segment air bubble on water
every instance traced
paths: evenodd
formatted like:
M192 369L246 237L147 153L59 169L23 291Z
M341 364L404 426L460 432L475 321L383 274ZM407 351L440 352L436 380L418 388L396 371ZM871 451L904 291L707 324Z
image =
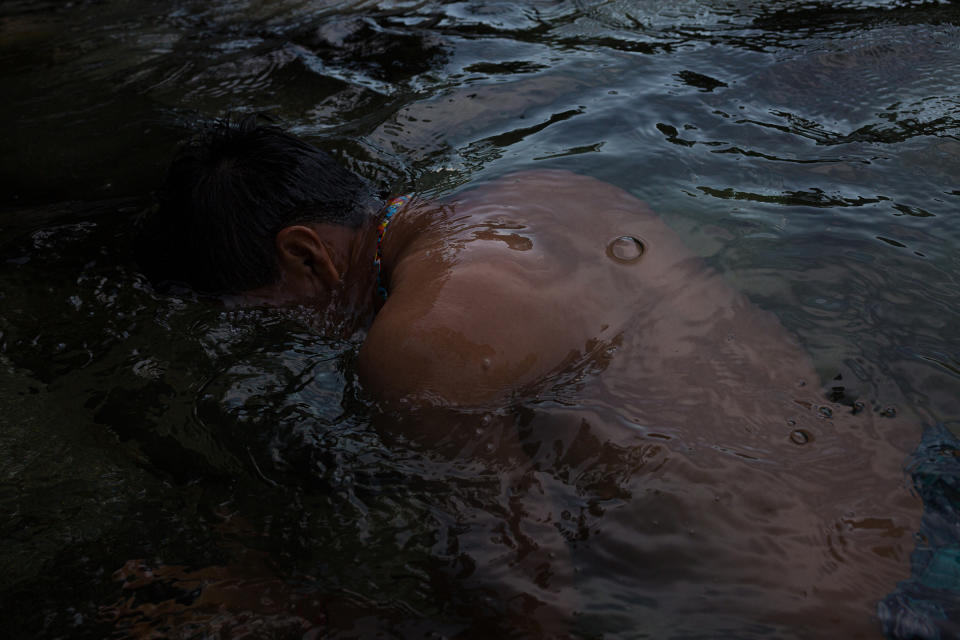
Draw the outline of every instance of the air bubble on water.
M644 244L638 239L632 236L620 236L611 241L607 247L607 255L616 262L625 263L630 263L634 262L640 258L644 252L645 248Z
M831 408L824 406L819 407L819 412L823 417L827 418L831 418L833 414L832 409L829 409Z
M798 445L803 445L809 443L813 439L811 435L806 431L801 429L796 429L791 432L790 437L791 441Z
M884 408L881 412L881 416L893 418L897 415L897 408L893 406L889 406Z

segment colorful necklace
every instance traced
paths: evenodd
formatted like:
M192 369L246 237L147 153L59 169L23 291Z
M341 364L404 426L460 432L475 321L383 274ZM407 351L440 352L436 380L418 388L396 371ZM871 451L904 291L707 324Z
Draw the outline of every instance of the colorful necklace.
M376 251L374 261L374 266L376 270L376 286L378 294L386 301L388 293L382 279L381 269L382 257L382 244L386 229L394 215L405 205L411 200L411 194L394 197L387 204L383 216L377 228L377 234Z

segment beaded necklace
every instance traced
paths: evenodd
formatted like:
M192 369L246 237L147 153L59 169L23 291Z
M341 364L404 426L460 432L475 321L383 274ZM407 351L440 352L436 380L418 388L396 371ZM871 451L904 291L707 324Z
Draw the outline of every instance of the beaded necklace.
M410 201L412 195L408 194L395 197L388 202L385 208L383 216L377 228L377 234L376 251L374 261L374 266L376 270L376 288L379 295L386 301L388 293L382 279L381 269L382 267L382 244L385 232L393 216L405 205Z

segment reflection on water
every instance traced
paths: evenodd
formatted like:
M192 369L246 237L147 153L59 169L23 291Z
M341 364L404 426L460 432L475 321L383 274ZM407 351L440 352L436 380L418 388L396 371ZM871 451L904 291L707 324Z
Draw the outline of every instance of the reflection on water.
M573 631L595 637L794 637L880 628L865 612L907 576L918 522L902 470L929 425L956 420L960 410L958 221L960 13L948 3L657 2L201 2L9 2L0 7L0 73L4 89L0 143L0 470L0 613L21 637L180 636L329 637L456 635L482 638ZM356 344L319 339L297 312L228 310L190 295L157 297L134 268L133 226L189 121L254 110L269 111L387 191L443 195L476 180L532 167L563 168L602 178L647 200L697 253L800 338L821 379L787 395L802 402L782 411L784 385L709 368L678 371L686 386L643 376L643 362L625 361L629 338L599 350L534 400L487 415L424 412L394 417L370 405L355 381ZM924 477L948 477L942 464Z

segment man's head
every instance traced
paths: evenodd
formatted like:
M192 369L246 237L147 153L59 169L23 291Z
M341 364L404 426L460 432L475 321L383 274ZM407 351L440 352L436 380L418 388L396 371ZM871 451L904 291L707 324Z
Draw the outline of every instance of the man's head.
M183 146L171 166L159 198L159 207L143 226L141 266L153 282L182 282L202 292L220 293L249 291L275 282L279 276L276 240L282 230L297 225L324 223L356 230L367 222L379 206L364 180L337 164L329 155L257 117L250 116L238 121L223 120L205 128Z

